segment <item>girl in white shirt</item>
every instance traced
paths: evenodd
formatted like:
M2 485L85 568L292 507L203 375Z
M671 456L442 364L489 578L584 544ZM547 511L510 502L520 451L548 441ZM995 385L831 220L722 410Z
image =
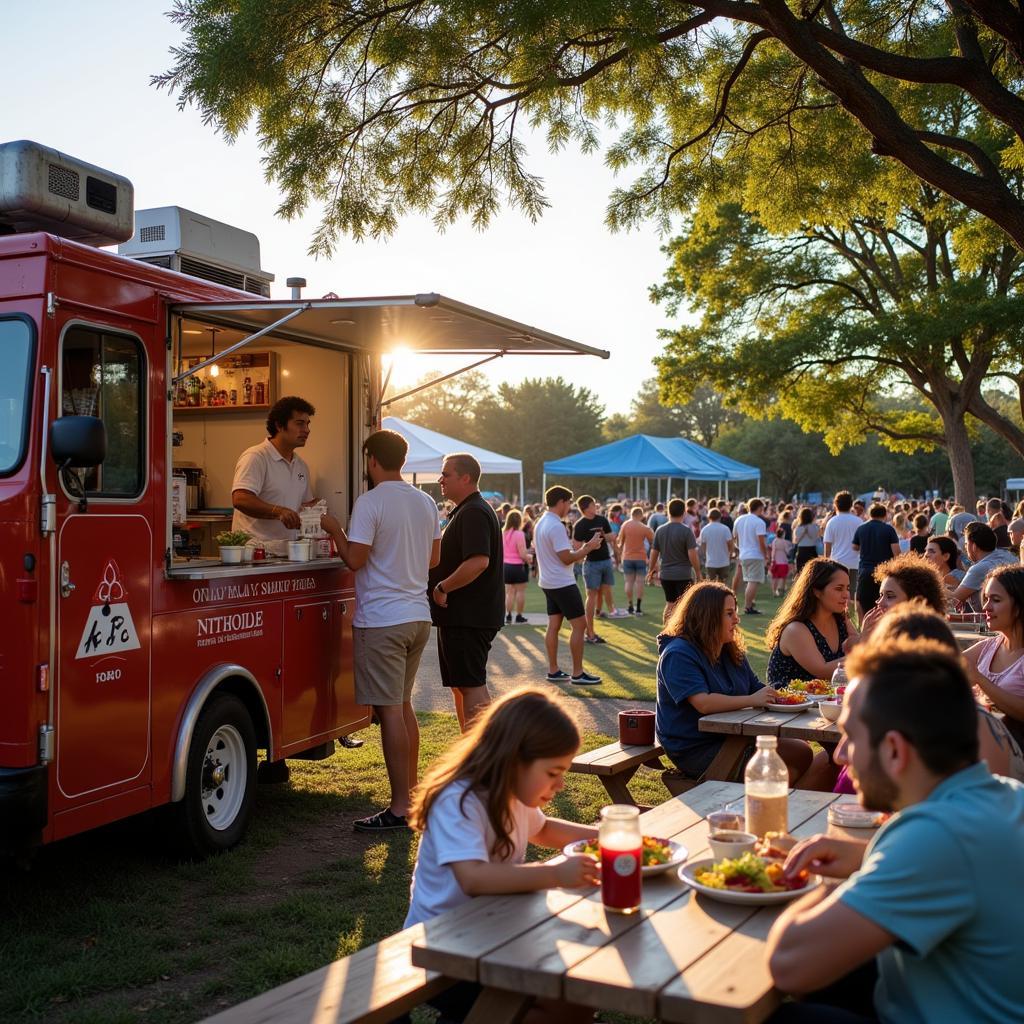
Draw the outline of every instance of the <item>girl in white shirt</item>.
M562 706L539 689L519 689L492 703L427 773L414 798L409 824L422 832L412 882L411 899L405 927L429 920L480 895L527 892L556 887L572 888L598 884L598 866L590 856L574 856L546 862L524 863L528 842L557 850L574 841L597 838L597 828L546 817L541 809L560 791L580 741L576 725ZM527 1022L589 1020L593 1010L539 999L526 1017ZM432 1001L448 1019L461 1019L470 1009L480 987L464 982Z

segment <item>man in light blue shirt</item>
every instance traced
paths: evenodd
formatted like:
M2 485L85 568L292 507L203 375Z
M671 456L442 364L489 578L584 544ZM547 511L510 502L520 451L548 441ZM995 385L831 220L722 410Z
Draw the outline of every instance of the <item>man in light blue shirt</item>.
M868 844L819 835L796 846L786 863L787 874L804 869L847 881L835 888L821 886L792 906L776 921L768 940L769 966L778 988L791 993L817 993L875 957L878 977L872 1011L885 1024L1024 1021L1024 890L1019 877L1024 860L1024 785L991 774L978 759L977 716L970 686L959 661L941 646L925 641L903 641L876 648L869 644L858 647L846 662L852 681L840 721L844 737L836 758L848 765L863 807L895 813ZM854 1013L817 1005L813 994L806 1003L782 1007L779 1020L860 1020Z
M977 521L967 524L964 533L966 552L971 564L962 580L952 594L953 601L965 605L976 612L981 610L979 594L989 573L999 566L1006 564L1017 564L1018 558L1011 550L998 548L995 531L986 524Z

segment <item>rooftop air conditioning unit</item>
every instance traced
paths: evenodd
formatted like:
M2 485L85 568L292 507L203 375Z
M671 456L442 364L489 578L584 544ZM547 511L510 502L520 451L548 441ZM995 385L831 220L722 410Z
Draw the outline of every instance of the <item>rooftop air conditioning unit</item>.
M133 185L126 178L28 140L20 140L0 144L0 234L45 231L83 243L100 246L121 242L131 237L133 220Z
M270 297L270 285L275 276L260 270L260 243L254 234L176 206L136 211L134 234L117 249L121 255L265 297Z

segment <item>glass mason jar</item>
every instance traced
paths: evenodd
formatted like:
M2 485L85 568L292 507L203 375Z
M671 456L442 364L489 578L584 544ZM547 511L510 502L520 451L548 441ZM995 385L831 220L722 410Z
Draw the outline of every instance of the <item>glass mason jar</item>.
M601 857L601 879L602 901L607 910L627 914L633 913L639 908L641 899L642 836L639 821L639 809L633 805L608 805L602 809L599 830L599 842Z

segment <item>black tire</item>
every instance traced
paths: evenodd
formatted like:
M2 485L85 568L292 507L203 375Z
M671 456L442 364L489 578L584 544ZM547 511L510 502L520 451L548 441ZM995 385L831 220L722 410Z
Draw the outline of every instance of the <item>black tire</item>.
M185 795L174 807L175 838L184 855L199 859L231 849L241 841L250 821L255 790L256 766L256 735L249 713L239 698L229 694L219 694L210 699L200 715L191 740L187 760Z

